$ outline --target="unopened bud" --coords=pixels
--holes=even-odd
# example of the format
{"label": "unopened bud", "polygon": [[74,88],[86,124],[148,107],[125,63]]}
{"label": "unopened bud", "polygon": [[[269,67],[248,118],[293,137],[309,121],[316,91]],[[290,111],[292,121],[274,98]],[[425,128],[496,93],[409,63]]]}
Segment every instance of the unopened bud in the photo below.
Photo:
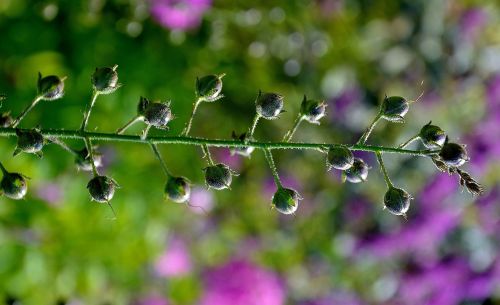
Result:
{"label": "unopened bud", "polygon": [[177,203],[181,203],[189,201],[191,190],[189,181],[183,177],[169,177],[164,191],[167,198]]}
{"label": "unopened bud", "polygon": [[434,149],[442,147],[446,139],[446,135],[444,131],[439,127],[431,124],[433,122],[429,122],[429,123],[423,126],[419,133],[419,137],[426,148],[430,149]]}
{"label": "unopened bud", "polygon": [[409,102],[405,98],[398,96],[394,96],[388,97],[386,96],[383,101],[381,108],[381,117],[389,121],[399,123],[404,123],[404,117],[409,109]]}
{"label": "unopened bud", "polygon": [[304,119],[311,123],[316,124],[320,124],[319,120],[326,115],[326,109],[327,105],[325,101],[313,100],[308,100],[306,96],[304,94],[304,98],[301,104],[301,107],[300,112],[303,116]]}
{"label": "unopened bud", "polygon": [[43,157],[42,149],[45,143],[43,135],[36,129],[26,130],[16,129],[16,134],[18,138],[17,146],[13,154],[15,156],[22,152],[31,153],[35,154],[40,157]]}
{"label": "unopened bud", "polygon": [[393,187],[389,187],[389,188],[385,194],[384,199],[384,204],[388,211],[395,215],[406,215],[407,212],[410,206],[410,200],[412,199],[411,195],[402,189]]}
{"label": "unopened bud", "polygon": [[369,168],[368,166],[362,159],[358,158],[354,158],[353,165],[348,169],[343,172],[343,177],[348,181],[352,183],[358,183],[366,181],[368,174]]}
{"label": "unopened bud", "polygon": [[354,157],[352,153],[348,148],[344,147],[332,147],[328,150],[327,159],[327,166],[332,167],[339,170],[346,170],[353,166],[354,161]]}
{"label": "unopened bud", "polygon": [[43,78],[40,72],[38,75],[37,90],[38,88],[38,95],[42,97],[42,99],[51,101],[52,100],[56,100],[61,98],[64,94],[64,82],[65,78],[60,78],[54,75],[50,75]]}
{"label": "unopened bud", "polygon": [[278,189],[275,193],[272,198],[272,207],[276,209],[279,212],[286,215],[295,213],[298,208],[299,202],[302,198],[298,192],[292,189],[284,188],[279,186]]}
{"label": "unopened bud", "polygon": [[266,119],[277,119],[279,115],[283,112],[283,96],[275,93],[265,93],[259,92],[256,102],[256,110],[258,114],[262,117]]}
{"label": "unopened bud", "polygon": [[118,75],[116,71],[118,66],[116,65],[113,67],[107,67],[97,68],[92,75],[91,80],[94,90],[100,94],[109,94],[117,90],[121,86],[118,82]]}
{"label": "unopened bud", "polygon": [[208,187],[218,190],[229,188],[232,181],[232,173],[230,168],[224,164],[221,163],[208,167],[204,169],[205,173],[205,181]]}
{"label": "unopened bud", "polygon": [[118,185],[113,179],[105,176],[97,176],[88,181],[87,188],[93,200],[100,203],[107,203],[114,197],[115,190]]}
{"label": "unopened bud", "polygon": [[223,84],[222,79],[225,74],[219,75],[208,75],[203,77],[196,80],[196,94],[201,100],[209,102],[213,102],[223,97],[220,93],[221,93]]}
{"label": "unopened bud", "polygon": [[0,195],[2,194],[9,198],[16,200],[23,199],[27,192],[27,183],[25,178],[22,174],[16,173],[8,173],[4,172],[4,176],[0,182]]}

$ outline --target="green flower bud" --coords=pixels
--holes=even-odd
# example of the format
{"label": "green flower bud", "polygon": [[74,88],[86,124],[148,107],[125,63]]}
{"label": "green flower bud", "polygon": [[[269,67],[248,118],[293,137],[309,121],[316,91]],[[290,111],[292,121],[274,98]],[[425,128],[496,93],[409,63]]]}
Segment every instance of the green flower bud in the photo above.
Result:
{"label": "green flower bud", "polygon": [[458,167],[470,160],[464,146],[459,144],[453,143],[449,143],[447,137],[443,145],[439,154],[440,159],[449,167]]}
{"label": "green flower bud", "polygon": [[404,117],[409,109],[409,102],[402,97],[398,96],[394,96],[388,97],[386,96],[383,101],[381,108],[381,117],[389,121],[399,123],[404,123]]}
{"label": "green flower bud", "polygon": [[275,93],[263,93],[259,91],[259,94],[256,101],[256,110],[259,115],[264,118],[272,120],[273,119],[277,119],[279,115],[283,112],[283,96]]}
{"label": "green flower bud", "polygon": [[207,102],[213,102],[223,97],[220,93],[221,93],[223,84],[222,79],[225,75],[224,73],[220,75],[208,75],[196,80],[196,93],[197,97]]}
{"label": "green flower bud", "polygon": [[385,194],[384,198],[384,202],[385,208],[389,209],[389,212],[395,215],[401,215],[405,216],[410,206],[410,200],[412,199],[411,195],[402,189],[393,187],[389,187],[389,188]]}
{"label": "green flower bud", "polygon": [[344,147],[332,147],[328,150],[327,159],[327,165],[329,170],[332,167],[339,170],[346,170],[353,166],[354,161],[354,157],[352,153],[348,148]]}
{"label": "green flower bud", "polygon": [[118,66],[116,65],[112,67],[107,67],[97,68],[91,76],[91,80],[94,90],[100,94],[109,94],[117,90],[121,86],[118,82],[118,75],[116,71]]}
{"label": "green flower bud", "polygon": [[144,111],[144,122],[149,125],[151,125],[157,128],[166,128],[166,126],[170,121],[173,117],[170,106],[170,102],[165,103],[157,102],[150,102],[147,106]]}
{"label": "green flower bud", "polygon": [[31,153],[35,154],[40,157],[43,157],[42,149],[45,143],[43,136],[37,129],[26,130],[16,129],[16,134],[18,138],[17,146],[13,154],[13,157],[17,155],[21,152]]}
{"label": "green flower bud", "polygon": [[343,172],[343,178],[352,183],[358,183],[366,181],[368,174],[369,168],[368,166],[362,159],[358,158],[354,158],[354,160],[352,166],[348,169]]}
{"label": "green flower bud", "polygon": [[0,127],[4,127],[6,128],[11,126],[13,122],[13,118],[11,117],[10,112],[5,112],[0,114]]}
{"label": "green flower bud", "polygon": [[278,189],[275,193],[272,198],[272,208],[275,208],[279,212],[287,215],[295,213],[298,207],[299,202],[302,198],[298,192],[292,189],[278,187]]}
{"label": "green flower bud", "polygon": [[301,106],[300,113],[303,115],[304,119],[311,123],[320,125],[319,120],[326,115],[326,109],[327,105],[324,101],[312,100],[308,100],[306,96],[304,94],[304,98],[301,104]]}
{"label": "green flower bud", "polygon": [[[78,169],[84,171],[92,171],[92,167],[90,155],[86,147],[84,147],[84,148],[77,152],[77,156],[75,158],[75,163]],[[94,165],[97,168],[102,166],[102,155],[94,149],[93,152]]]}
{"label": "green flower bud", "polygon": [[104,176],[97,176],[88,181],[87,188],[93,200],[100,203],[108,203],[113,197],[115,192],[115,188],[119,185],[111,178]]}
{"label": "green flower bud", "polygon": [[441,148],[445,142],[446,136],[445,132],[439,127],[431,124],[433,122],[429,122],[429,123],[423,126],[419,133],[419,137],[426,148],[431,149]]}
{"label": "green flower bud", "polygon": [[64,94],[64,82],[65,78],[60,78],[57,76],[52,75],[48,76],[42,78],[42,74],[40,72],[38,75],[37,90],[38,88],[38,95],[42,97],[43,100],[48,100],[48,101],[60,99]]}
{"label": "green flower bud", "polygon": [[189,181],[183,177],[169,177],[166,184],[165,189],[165,194],[168,199],[177,203],[182,203],[188,201],[190,197],[191,190]]}
{"label": "green flower bud", "polygon": [[[254,151],[254,147],[250,146],[246,146],[244,147],[240,147],[231,149],[231,153],[232,155],[236,154],[240,155],[244,157],[250,157],[251,153]],[[238,135],[233,131],[232,134],[232,138],[235,140],[239,140],[243,142],[245,142],[249,139],[247,139],[247,134],[245,133]]]}
{"label": "green flower bud", "polygon": [[27,192],[27,183],[25,178],[22,174],[16,173],[8,173],[4,172],[3,178],[0,182],[0,195],[2,194],[9,198],[16,200],[23,199]]}
{"label": "green flower bud", "polygon": [[204,170],[205,172],[205,181],[208,187],[218,190],[229,188],[232,181],[232,173],[229,167],[224,164],[220,163],[213,166],[206,167]]}

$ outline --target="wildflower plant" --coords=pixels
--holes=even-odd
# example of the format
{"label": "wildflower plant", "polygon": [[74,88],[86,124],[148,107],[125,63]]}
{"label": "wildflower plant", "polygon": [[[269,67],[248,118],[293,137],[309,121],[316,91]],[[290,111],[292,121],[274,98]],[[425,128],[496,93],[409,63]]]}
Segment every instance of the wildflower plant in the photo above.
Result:
{"label": "wildflower plant", "polygon": [[[460,184],[475,196],[483,193],[482,186],[461,168],[470,159],[464,145],[450,142],[444,130],[430,122],[422,127],[416,135],[397,147],[370,145],[366,144],[377,124],[382,120],[400,124],[405,122],[405,116],[414,102],[399,96],[385,96],[374,119],[355,144],[337,143],[316,143],[292,142],[293,137],[302,121],[318,125],[327,112],[327,105],[322,99],[310,99],[304,96],[295,120],[281,142],[267,142],[255,140],[254,134],[260,119],[275,120],[285,111],[285,97],[280,93],[259,91],[255,101],[255,114],[247,132],[240,134],[233,132],[232,139],[224,140],[200,138],[189,135],[195,114],[201,104],[221,101],[224,74],[213,74],[195,79],[195,98],[191,115],[182,133],[177,136],[150,136],[149,131],[152,127],[167,131],[169,123],[175,118],[171,108],[171,101],[153,101],[145,97],[139,97],[136,116],[112,133],[99,133],[86,130],[90,116],[99,96],[111,94],[121,87],[116,66],[97,68],[91,76],[92,94],[78,130],[32,128],[17,128],[24,118],[40,101],[55,101],[63,98],[65,77],[51,75],[43,77],[39,73],[36,96],[31,104],[14,119],[8,111],[0,114],[0,136],[17,136],[17,145],[12,155],[35,154],[41,158],[44,145],[55,144],[75,156],[76,169],[92,172],[92,177],[86,187],[92,200],[109,205],[112,210],[111,202],[119,185],[113,178],[100,174],[98,169],[102,163],[102,158],[93,142],[102,141],[123,141],[144,143],[150,146],[166,176],[164,191],[165,199],[178,203],[189,204],[192,182],[187,178],[170,172],[157,146],[168,144],[200,145],[207,163],[203,169],[206,187],[216,190],[229,189],[237,173],[223,163],[213,161],[209,147],[228,147],[233,154],[249,157],[258,149],[263,152],[272,173],[277,190],[271,199],[271,208],[283,214],[295,214],[298,210],[301,196],[297,191],[282,184],[273,156],[273,150],[289,149],[315,150],[326,155],[326,169],[342,171],[342,181],[352,183],[362,183],[368,179],[370,168],[364,160],[353,156],[353,151],[364,151],[374,153],[379,164],[387,189],[381,203],[390,213],[406,217],[413,197],[402,188],[392,183],[384,163],[383,156],[391,153],[427,157],[441,170],[458,176]],[[0,184],[0,194],[13,200],[23,199],[28,191],[27,177],[22,174],[9,172],[0,162],[2,177]],[[140,135],[124,135],[128,128],[138,122],[144,122],[146,126]],[[410,150],[405,147],[420,139],[426,150]],[[64,139],[77,139],[83,142],[81,148],[73,148],[65,143]],[[6,99],[6,95],[0,95],[0,103]]]}

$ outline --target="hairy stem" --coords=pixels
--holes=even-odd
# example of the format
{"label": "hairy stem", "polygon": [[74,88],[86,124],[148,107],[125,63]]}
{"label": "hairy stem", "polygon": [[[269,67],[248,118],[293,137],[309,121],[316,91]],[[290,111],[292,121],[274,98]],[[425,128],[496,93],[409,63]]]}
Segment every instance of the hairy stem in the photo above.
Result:
{"label": "hairy stem", "polygon": [[84,139],[87,150],[89,154],[92,170],[94,177],[100,176],[95,165],[94,160],[93,149],[90,138],[89,137],[85,137]]}
{"label": "hairy stem", "polygon": [[49,137],[47,138],[49,142],[56,144],[62,148],[66,151],[76,156],[78,156],[78,152],[74,149],[70,147],[64,142],[61,140],[57,138],[51,137]]}
{"label": "hairy stem", "polygon": [[303,120],[303,116],[300,112],[299,114],[295,120],[293,125],[291,129],[286,133],[283,139],[284,142],[289,142],[292,138],[298,127],[302,121]]}
{"label": "hairy stem", "polygon": [[95,103],[98,96],[99,96],[99,92],[95,90],[94,90],[92,94],[91,100],[89,104],[88,103],[87,108],[84,114],[84,118],[81,125],[80,130],[81,131],[85,131],[85,130],[87,126],[90,115],[93,107]]}
{"label": "hairy stem", "polygon": [[41,101],[43,97],[41,96],[37,96],[27,108],[14,120],[11,126],[15,128],[16,127],[17,127],[22,120],[37,104],[37,103]]}
{"label": "hairy stem", "polygon": [[202,144],[202,149],[208,162],[210,166],[214,166],[214,163],[212,159],[211,154],[207,145],[208,144]]}
{"label": "hairy stem", "polygon": [[260,116],[257,112],[253,120],[252,125],[250,129],[247,137],[245,138],[249,140],[253,138],[253,135],[256,127],[260,118]]}
{"label": "hairy stem", "polygon": [[282,188],[282,186],[277,169],[275,165],[273,157],[271,151],[268,149],[264,149],[264,153],[270,168],[272,172],[275,183],[277,188]]}
{"label": "hairy stem", "polygon": [[392,187],[393,187],[393,185],[389,177],[382,158],[381,152],[376,152],[377,159],[380,165],[381,169],[382,172],[386,183],[389,188]]}
{"label": "hairy stem", "polygon": [[398,146],[398,148],[404,148],[412,143],[416,140],[420,138],[420,137],[418,134],[414,136],[405,142]]}
{"label": "hairy stem", "polygon": [[152,143],[150,143],[150,147],[151,147],[156,157],[159,161],[161,165],[163,170],[165,173],[167,177],[172,177],[172,176],[169,171],[164,160],[163,159],[158,149],[156,144]]}
{"label": "hairy stem", "polygon": [[189,133],[192,125],[192,121],[196,113],[198,107],[203,100],[200,98],[199,98],[194,102],[192,112],[188,122],[185,128],[181,134],[183,136],[187,136]]}
{"label": "hairy stem", "polygon": [[373,130],[376,125],[381,118],[381,114],[379,112],[370,125],[360,138],[356,144],[365,144]]}
{"label": "hairy stem", "polygon": [[137,122],[143,119],[143,117],[141,116],[136,116],[128,122],[122,127],[117,130],[116,132],[117,134],[121,134],[127,130],[130,127]]}

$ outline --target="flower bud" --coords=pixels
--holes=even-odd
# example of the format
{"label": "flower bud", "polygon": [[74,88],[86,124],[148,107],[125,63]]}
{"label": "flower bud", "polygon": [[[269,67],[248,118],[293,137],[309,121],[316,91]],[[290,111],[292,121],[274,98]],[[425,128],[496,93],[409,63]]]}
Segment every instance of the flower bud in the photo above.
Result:
{"label": "flower bud", "polygon": [[[92,171],[92,167],[90,155],[86,147],[84,147],[84,148],[77,152],[77,156],[75,158],[75,163],[78,169],[84,171]],[[95,167],[97,168],[102,166],[102,155],[94,149],[93,152],[93,158]]]}
{"label": "flower bud", "polygon": [[38,91],[38,95],[42,97],[42,99],[51,101],[52,100],[56,100],[61,98],[64,94],[64,82],[65,78],[60,78],[54,75],[50,75],[42,78],[42,75],[39,71],[38,78],[37,87]]}
{"label": "flower bud", "polygon": [[446,136],[445,132],[439,127],[434,125],[433,124],[432,126],[430,121],[429,123],[422,127],[422,128],[419,133],[419,136],[422,142],[426,148],[430,149],[434,149],[442,147],[445,142]]}
{"label": "flower bud", "polygon": [[259,115],[267,119],[274,119],[278,118],[279,114],[283,112],[283,96],[275,93],[265,93],[259,92],[256,102],[256,110]]}
{"label": "flower bud", "polygon": [[389,187],[389,188],[385,194],[384,198],[384,202],[385,208],[389,209],[389,212],[395,215],[405,215],[408,210],[410,206],[410,200],[412,199],[411,195],[402,189],[393,187]]}
{"label": "flower bud", "polygon": [[113,179],[105,176],[97,176],[88,181],[87,188],[93,200],[100,203],[106,203],[110,201],[113,197],[115,192],[115,188],[119,186]]}
{"label": "flower bud", "polygon": [[118,83],[118,75],[116,71],[118,66],[116,65],[112,67],[107,67],[97,68],[92,75],[91,80],[93,87],[95,91],[101,94],[109,94],[113,92],[121,86]]}
{"label": "flower bud", "polygon": [[16,134],[18,138],[17,146],[13,154],[13,157],[17,155],[21,152],[31,153],[35,154],[40,157],[43,157],[42,149],[45,143],[43,136],[37,129],[26,130],[16,129]]}
{"label": "flower bud", "polygon": [[294,213],[298,208],[299,202],[302,198],[298,192],[292,189],[284,188],[279,186],[272,198],[272,207],[276,209],[279,212],[286,215]]}
{"label": "flower bud", "polygon": [[466,151],[464,146],[459,144],[453,143],[449,143],[446,138],[444,145],[443,145],[439,154],[440,159],[449,167],[458,167],[462,165],[467,162],[469,158]]}
{"label": "flower bud", "polygon": [[27,184],[26,180],[24,176],[18,173],[5,173],[4,171],[4,175],[0,183],[0,195],[2,194],[9,198],[16,200],[23,199],[27,192]]}
{"label": "flower bud", "polygon": [[196,83],[196,93],[197,97],[204,101],[210,102],[214,102],[223,97],[220,93],[221,93],[223,84],[222,79],[225,74],[219,75],[208,75],[201,78],[201,79],[197,78]]}
{"label": "flower bud", "polygon": [[332,167],[339,170],[346,170],[353,166],[354,161],[354,157],[352,153],[348,148],[344,147],[332,147],[328,150],[327,159],[327,165],[329,169]]}
{"label": "flower bud", "polygon": [[368,166],[362,159],[358,158],[354,158],[354,160],[352,166],[348,169],[343,172],[343,178],[352,183],[358,183],[366,181],[368,174],[369,167]]}
{"label": "flower bud", "polygon": [[10,112],[0,113],[0,127],[2,127],[6,128],[11,126],[13,122],[13,118],[11,117]]}
{"label": "flower bud", "polygon": [[[240,147],[231,149],[231,153],[232,155],[236,154],[240,155],[244,157],[250,157],[251,153],[254,151],[254,147],[250,146],[246,146],[244,147]],[[233,131],[232,133],[232,137],[234,140],[238,140],[244,142],[248,141],[247,134],[245,133],[238,135]]]}
{"label": "flower bud", "polygon": [[168,199],[177,203],[182,203],[188,201],[190,197],[191,190],[189,181],[183,177],[169,177],[166,184],[165,189],[165,194]]}
{"label": "flower bud", "polygon": [[320,125],[319,120],[326,115],[326,109],[327,105],[324,101],[312,100],[308,100],[306,96],[304,94],[304,98],[301,104],[301,107],[300,112],[303,116],[304,119],[311,123]]}
{"label": "flower bud", "polygon": [[144,116],[147,108],[150,104],[151,102],[146,98],[141,96],[137,108],[137,114],[140,116]]}
{"label": "flower bud", "polygon": [[205,181],[208,187],[218,190],[229,188],[232,181],[232,174],[230,169],[226,164],[219,163],[219,164],[205,168]]}
{"label": "flower bud", "polygon": [[404,117],[409,109],[409,102],[405,98],[398,96],[394,96],[388,97],[386,96],[383,101],[381,108],[381,117],[389,121],[399,123],[404,123]]}
{"label": "flower bud", "polygon": [[144,122],[149,125],[151,125],[157,128],[166,128],[166,126],[170,121],[173,117],[170,107],[170,102],[165,103],[157,102],[150,102],[145,109],[144,114]]}

